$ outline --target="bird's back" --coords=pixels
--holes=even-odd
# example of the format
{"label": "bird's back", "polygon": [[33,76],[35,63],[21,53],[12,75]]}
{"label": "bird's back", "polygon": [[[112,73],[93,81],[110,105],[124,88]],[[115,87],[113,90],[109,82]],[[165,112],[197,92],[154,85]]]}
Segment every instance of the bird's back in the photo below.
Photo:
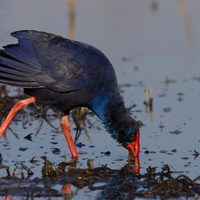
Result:
{"label": "bird's back", "polygon": [[89,98],[83,101],[89,101],[89,99],[101,90],[107,90],[111,92],[117,88],[117,82],[114,70],[111,64],[104,54],[99,50],[92,46],[79,42],[67,39],[48,33],[30,30],[21,31],[13,32],[11,35],[19,40],[18,44],[6,45],[3,50],[0,51],[0,82],[3,83],[23,87],[30,95],[33,90],[36,96],[37,91],[45,90],[51,93],[50,97],[60,94],[65,94],[69,96],[69,94],[74,93],[87,96]]}

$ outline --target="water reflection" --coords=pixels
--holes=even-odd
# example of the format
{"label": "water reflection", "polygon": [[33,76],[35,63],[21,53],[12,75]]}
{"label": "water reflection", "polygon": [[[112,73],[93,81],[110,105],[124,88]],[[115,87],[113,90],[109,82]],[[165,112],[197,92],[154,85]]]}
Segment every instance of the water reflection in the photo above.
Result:
{"label": "water reflection", "polygon": [[153,12],[156,12],[158,10],[159,4],[158,6],[158,1],[156,0],[152,0],[151,4],[151,8]]}
{"label": "water reflection", "polygon": [[177,3],[181,18],[182,22],[184,26],[186,38],[186,42],[188,43],[188,47],[191,48],[192,42],[192,28],[189,17],[187,10],[187,8],[185,0],[177,0]]}
{"label": "water reflection", "polygon": [[73,39],[75,39],[76,35],[76,0],[67,0],[68,6],[67,5],[68,9],[68,38]]}
{"label": "water reflection", "polygon": [[153,88],[148,88],[150,89],[146,89],[144,92],[145,102],[144,100],[145,109],[146,117],[147,121],[152,123],[153,121]]}
{"label": "water reflection", "polygon": [[[9,2],[6,1],[0,1],[0,38],[5,38],[4,37],[4,35],[5,31],[3,25],[4,25],[4,21],[5,17],[4,13],[7,9],[6,6],[7,8],[7,3]],[[0,40],[0,45],[1,43],[1,39]]]}

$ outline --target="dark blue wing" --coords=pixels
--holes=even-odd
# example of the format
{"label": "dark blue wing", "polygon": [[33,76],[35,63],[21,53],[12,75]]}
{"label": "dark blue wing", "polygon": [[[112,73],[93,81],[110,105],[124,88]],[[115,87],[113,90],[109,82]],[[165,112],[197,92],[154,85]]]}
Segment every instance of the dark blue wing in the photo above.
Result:
{"label": "dark blue wing", "polygon": [[57,92],[68,92],[81,89],[90,84],[91,76],[94,78],[98,78],[101,67],[108,66],[112,71],[113,69],[107,58],[97,49],[88,45],[78,42],[62,38],[62,37],[42,32],[34,31],[19,31],[11,34],[19,40],[18,44],[4,46],[4,50],[1,50],[0,54],[0,82],[23,87],[26,88],[31,88],[44,87]]}

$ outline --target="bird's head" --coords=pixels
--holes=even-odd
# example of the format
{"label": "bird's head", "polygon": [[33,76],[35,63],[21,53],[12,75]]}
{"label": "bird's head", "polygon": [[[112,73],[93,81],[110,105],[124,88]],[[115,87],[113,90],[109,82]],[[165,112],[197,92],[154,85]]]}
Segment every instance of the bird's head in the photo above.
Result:
{"label": "bird's head", "polygon": [[139,156],[140,148],[140,133],[139,129],[135,120],[133,120],[134,124],[130,123],[132,124],[127,125],[128,127],[127,129],[123,129],[122,133],[121,131],[120,131],[117,137],[118,142],[122,144],[122,146],[126,148],[131,156],[137,157]]}
{"label": "bird's head", "polygon": [[135,157],[139,157],[140,147],[140,132],[141,131],[137,130],[136,134],[134,133],[133,132],[130,136],[132,140],[133,141],[128,142],[125,144],[125,148],[129,151],[130,155],[134,156]]}

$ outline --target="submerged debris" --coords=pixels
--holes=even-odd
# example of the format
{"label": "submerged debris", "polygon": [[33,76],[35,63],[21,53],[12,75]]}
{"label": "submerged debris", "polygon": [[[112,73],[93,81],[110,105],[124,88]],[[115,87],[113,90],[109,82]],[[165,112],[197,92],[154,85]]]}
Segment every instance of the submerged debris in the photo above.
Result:
{"label": "submerged debris", "polygon": [[199,152],[195,150],[194,151],[192,155],[194,156],[194,160],[195,159],[199,156]]}
{"label": "submerged debris", "polygon": [[49,161],[50,160],[44,159],[44,166],[42,168],[42,173],[43,177],[54,177],[59,176],[63,174],[65,170],[65,166],[68,164],[62,163],[61,162],[58,166],[52,165],[54,164]]}
{"label": "submerged debris", "polygon": [[[44,158],[44,165],[42,168],[42,172],[43,178],[36,178],[32,179],[23,177],[9,176],[0,178],[0,196],[10,195],[24,197],[60,197],[64,195],[75,196],[76,192],[70,191],[73,185],[77,190],[86,187],[93,191],[96,190],[101,191],[97,197],[97,199],[135,199],[136,197],[143,198],[157,198],[164,199],[171,198],[200,196],[200,185],[198,182],[200,177],[198,177],[193,180],[183,174],[173,178],[174,171],[173,173],[168,165],[164,166],[160,172],[156,172],[156,168],[149,166],[146,170],[146,174],[135,175],[128,164],[119,170],[113,170],[105,166],[99,167],[94,167],[92,159],[87,161],[88,168],[84,169],[77,168],[75,161],[68,163],[62,162],[56,166],[50,161]],[[31,170],[26,166],[22,164],[18,164],[18,167],[26,171],[30,174],[32,174]],[[56,189],[54,189],[56,184],[56,188],[60,185],[60,189]],[[95,183],[102,183],[99,185]]]}
{"label": "submerged debris", "polygon": [[181,130],[177,129],[174,130],[169,132],[172,134],[177,134],[175,135],[180,134],[183,132]]}
{"label": "submerged debris", "polygon": [[32,141],[32,135],[34,134],[31,133],[29,134],[28,135],[23,138],[30,141]]}
{"label": "submerged debris", "polygon": [[93,164],[93,160],[89,159],[87,161],[87,166],[89,170],[92,170],[94,168]]}
{"label": "submerged debris", "polygon": [[2,165],[3,158],[1,152],[0,155],[0,165]]}
{"label": "submerged debris", "polygon": [[162,131],[165,127],[164,123],[161,121],[159,125],[160,130]]}
{"label": "submerged debris", "polygon": [[151,89],[146,89],[144,93],[145,99],[144,103],[146,107],[146,110],[149,110],[151,112],[153,109],[153,88],[149,88]]}
{"label": "submerged debris", "polygon": [[17,163],[13,173],[13,176],[16,176],[16,170],[20,169],[21,173],[21,178],[25,178],[23,171],[26,171],[27,173],[27,178],[31,177],[34,173],[31,171],[31,169],[24,164],[23,163],[19,163],[18,165]]}
{"label": "submerged debris", "polygon": [[153,167],[148,167],[146,174],[142,175],[138,178],[130,177],[132,176],[123,177],[123,180],[120,176],[111,183],[105,186],[100,194],[98,199],[113,199],[135,199],[136,197],[145,198],[156,198],[163,199],[183,197],[192,197],[200,195],[200,185],[196,181],[200,179],[198,176],[196,179],[192,180],[188,177],[184,175],[181,175],[175,178],[172,177],[172,173],[170,170],[169,166],[165,166],[161,172],[156,173],[156,169]]}

